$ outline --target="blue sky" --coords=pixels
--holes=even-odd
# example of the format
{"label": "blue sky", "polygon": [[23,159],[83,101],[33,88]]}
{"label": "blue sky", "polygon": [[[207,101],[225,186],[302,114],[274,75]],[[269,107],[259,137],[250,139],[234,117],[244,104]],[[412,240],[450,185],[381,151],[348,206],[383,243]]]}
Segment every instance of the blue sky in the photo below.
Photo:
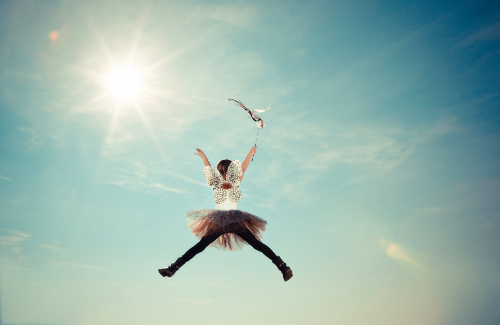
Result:
{"label": "blue sky", "polygon": [[[213,324],[236,320],[242,324],[305,324],[496,324],[500,319],[499,211],[500,176],[499,95],[500,12],[498,3],[457,1],[425,2],[326,1],[322,2],[151,1],[143,4],[113,1],[84,4],[57,2],[3,1],[0,5],[0,266],[1,322],[5,324],[51,323],[66,324]],[[183,211],[214,207],[211,190],[204,182],[202,161],[194,153],[196,147],[204,150],[212,164],[223,158],[243,160],[255,141],[256,127],[239,108],[226,100],[238,96],[250,109],[272,107],[261,115],[267,126],[259,134],[257,154],[244,177],[240,207],[269,221],[263,240],[292,267],[295,276],[285,284],[275,266],[261,254],[248,247],[235,254],[208,248],[169,279],[158,276],[157,268],[167,266],[198,241],[186,227]],[[135,100],[118,100],[103,83],[111,66],[131,62],[142,74],[142,90]]]}

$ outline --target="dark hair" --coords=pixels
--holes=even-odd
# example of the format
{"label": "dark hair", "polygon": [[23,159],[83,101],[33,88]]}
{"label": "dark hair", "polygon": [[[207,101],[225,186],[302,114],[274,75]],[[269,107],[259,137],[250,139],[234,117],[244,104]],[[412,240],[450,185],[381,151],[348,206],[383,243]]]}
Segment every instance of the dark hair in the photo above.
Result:
{"label": "dark hair", "polygon": [[222,176],[225,177],[226,174],[229,166],[231,162],[231,160],[225,159],[219,162],[217,166],[217,169]]}

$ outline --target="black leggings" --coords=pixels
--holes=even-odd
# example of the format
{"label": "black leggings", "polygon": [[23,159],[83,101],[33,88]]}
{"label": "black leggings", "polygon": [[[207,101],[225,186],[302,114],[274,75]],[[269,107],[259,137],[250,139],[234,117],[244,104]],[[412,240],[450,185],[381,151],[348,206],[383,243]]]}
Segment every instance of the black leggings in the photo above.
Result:
{"label": "black leggings", "polygon": [[[237,233],[238,237],[239,236],[255,249],[261,252],[271,260],[276,260],[277,258],[276,254],[266,245],[257,239],[250,231],[245,231],[247,232]],[[219,237],[223,233],[218,233],[210,235],[204,236],[200,241],[186,252],[181,258],[186,262],[193,258],[197,254],[201,252],[209,245]]]}

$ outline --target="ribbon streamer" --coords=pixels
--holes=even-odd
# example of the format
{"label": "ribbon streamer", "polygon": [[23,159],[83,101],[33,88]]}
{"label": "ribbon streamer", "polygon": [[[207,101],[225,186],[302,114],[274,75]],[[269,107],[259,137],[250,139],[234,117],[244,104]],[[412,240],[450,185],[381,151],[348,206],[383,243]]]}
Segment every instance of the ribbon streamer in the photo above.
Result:
{"label": "ribbon streamer", "polygon": [[258,128],[263,128],[265,125],[262,119],[255,113],[261,113],[265,112],[270,109],[270,105],[267,109],[255,109],[252,111],[245,106],[241,101],[233,99],[227,99],[230,101],[234,101],[236,106],[238,106],[246,110],[247,112],[256,124]]}
{"label": "ribbon streamer", "polygon": [[[256,124],[258,128],[257,134],[255,142],[255,146],[256,146],[259,132],[260,129],[264,128],[265,124],[261,118],[255,113],[261,113],[265,112],[270,109],[270,105],[267,109],[255,109],[251,111],[239,100],[231,99],[227,100],[235,102],[235,105],[240,107],[246,110],[247,112]],[[252,162],[254,158],[252,155]]]}

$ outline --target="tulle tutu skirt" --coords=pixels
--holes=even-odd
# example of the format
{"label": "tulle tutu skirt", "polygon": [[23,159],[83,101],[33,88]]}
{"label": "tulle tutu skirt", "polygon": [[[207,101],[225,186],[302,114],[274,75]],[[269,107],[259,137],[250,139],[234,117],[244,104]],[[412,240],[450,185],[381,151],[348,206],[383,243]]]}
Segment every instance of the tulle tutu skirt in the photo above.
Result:
{"label": "tulle tutu skirt", "polygon": [[190,230],[196,237],[201,238],[207,235],[216,234],[221,234],[210,246],[215,247],[221,250],[228,250],[232,251],[239,250],[248,244],[242,238],[238,236],[238,233],[249,231],[260,241],[263,233],[268,222],[250,213],[239,210],[226,210],[205,209],[201,210],[192,210],[186,211],[186,221]]}

